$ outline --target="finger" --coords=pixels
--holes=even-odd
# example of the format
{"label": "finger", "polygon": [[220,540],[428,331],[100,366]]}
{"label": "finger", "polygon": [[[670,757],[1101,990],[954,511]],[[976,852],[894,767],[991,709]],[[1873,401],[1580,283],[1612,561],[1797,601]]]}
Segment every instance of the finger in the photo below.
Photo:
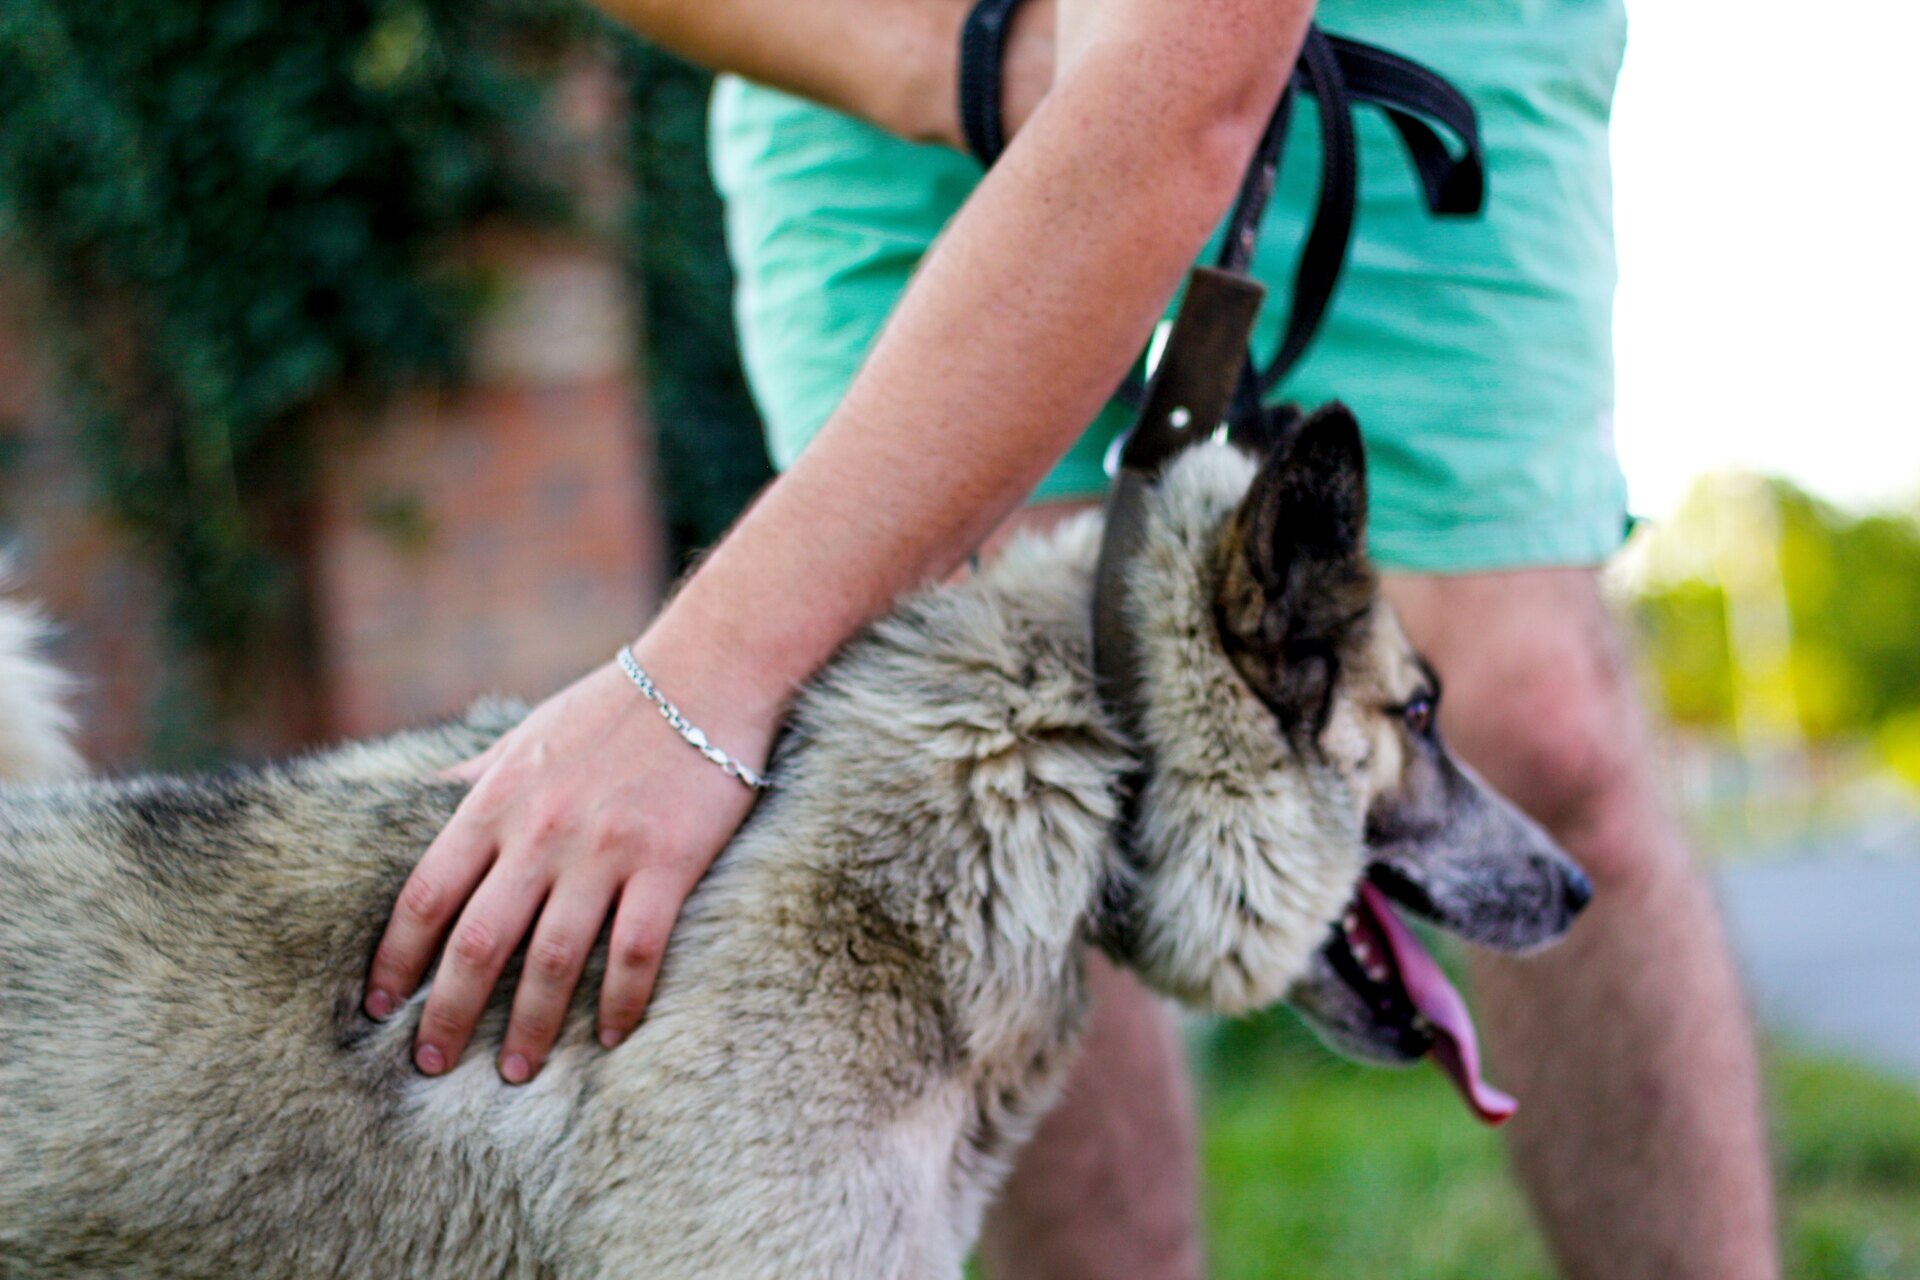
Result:
{"label": "finger", "polygon": [[619,888],[611,874],[594,878],[582,875],[561,881],[550,894],[529,943],[499,1061],[500,1075],[511,1084],[523,1083],[537,1074],[561,1031],[585,962]]}
{"label": "finger", "polygon": [[639,872],[624,885],[610,938],[607,971],[602,985],[599,1016],[599,1039],[605,1047],[615,1047],[637,1027],[649,1002],[670,932],[691,887],[667,871]]}
{"label": "finger", "polygon": [[384,1019],[415,991],[446,930],[494,861],[495,842],[480,820],[463,804],[425,853],[404,884],[378,946],[369,973],[364,1009],[374,1019]]}
{"label": "finger", "polygon": [[426,1002],[415,1044],[415,1063],[424,1074],[437,1075],[458,1061],[486,1005],[505,963],[528,930],[548,887],[534,873],[510,870],[497,862],[474,894],[452,930]]}
{"label": "finger", "polygon": [[441,779],[474,783],[491,768],[505,748],[508,739],[503,735],[480,754],[444,770],[437,776]]}

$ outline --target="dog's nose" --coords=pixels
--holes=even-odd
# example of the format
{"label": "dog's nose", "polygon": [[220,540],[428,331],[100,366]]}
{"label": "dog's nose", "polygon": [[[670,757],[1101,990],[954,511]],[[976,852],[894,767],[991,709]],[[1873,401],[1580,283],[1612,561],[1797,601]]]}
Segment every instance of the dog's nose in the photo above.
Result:
{"label": "dog's nose", "polygon": [[1588,877],[1576,867],[1569,867],[1566,874],[1563,892],[1564,902],[1570,916],[1576,916],[1589,904],[1593,895],[1592,885]]}

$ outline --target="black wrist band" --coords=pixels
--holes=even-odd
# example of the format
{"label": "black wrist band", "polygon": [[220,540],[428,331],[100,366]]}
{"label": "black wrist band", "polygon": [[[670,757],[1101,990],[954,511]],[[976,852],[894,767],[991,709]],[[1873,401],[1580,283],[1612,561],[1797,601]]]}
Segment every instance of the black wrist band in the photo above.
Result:
{"label": "black wrist band", "polygon": [[1006,143],[1002,106],[1005,44],[1012,17],[1022,0],[978,0],[964,23],[960,41],[958,75],[959,122],[969,151],[985,167],[991,167],[1003,151]]}

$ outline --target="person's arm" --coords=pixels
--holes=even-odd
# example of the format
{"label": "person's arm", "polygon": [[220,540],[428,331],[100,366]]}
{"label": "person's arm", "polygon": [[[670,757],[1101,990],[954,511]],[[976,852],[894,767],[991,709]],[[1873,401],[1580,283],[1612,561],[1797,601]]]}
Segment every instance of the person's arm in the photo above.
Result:
{"label": "person's arm", "polygon": [[[660,0],[601,0],[601,8],[667,49],[705,67],[719,69],[834,107],[908,139],[959,145],[955,54],[968,0]],[[1025,0],[1008,47],[1020,65],[1008,67],[1009,125],[1025,120],[1045,88],[1050,67],[1054,0]]]}
{"label": "person's arm", "polygon": [[[947,574],[1024,497],[1104,403],[1228,203],[1292,64],[1311,9],[1310,0],[1060,0],[1055,85],[923,264],[838,411],[790,472],[774,483],[637,642],[638,657],[696,725],[748,764],[760,765],[791,694],[847,637],[909,589]],[[463,773],[476,785],[409,881],[375,959],[367,1007],[378,1016],[413,989],[457,913],[417,1038],[416,1060],[431,1073],[456,1061],[506,960],[538,916],[500,1063],[508,1079],[526,1079],[549,1050],[594,937],[618,900],[599,1014],[603,1041],[615,1044],[638,1023],[679,905],[749,809],[750,793],[679,741],[610,664],[550,700]]]}

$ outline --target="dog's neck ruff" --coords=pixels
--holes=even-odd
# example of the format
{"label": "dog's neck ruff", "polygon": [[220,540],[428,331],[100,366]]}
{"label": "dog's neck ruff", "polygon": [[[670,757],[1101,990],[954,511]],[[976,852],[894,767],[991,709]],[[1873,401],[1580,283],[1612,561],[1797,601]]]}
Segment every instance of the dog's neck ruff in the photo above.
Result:
{"label": "dog's neck ruff", "polygon": [[[1362,846],[1358,808],[1329,775],[1303,767],[1268,707],[1237,673],[1218,638],[1213,603],[1218,584],[1212,580],[1222,530],[1247,491],[1257,465],[1232,445],[1206,444],[1183,450],[1168,462],[1159,483],[1140,487],[1134,540],[1110,587],[1135,676],[1124,712],[1107,713],[1132,745],[1137,769],[1121,781],[1124,804],[1114,830],[1125,879],[1109,887],[1095,933],[1099,944],[1167,992],[1217,1008],[1250,1008],[1279,999],[1321,940],[1323,922],[1337,917],[1359,872]],[[1197,902],[1223,925],[1213,938],[1201,940],[1185,922]],[[1260,886],[1259,902],[1240,899],[1247,885]],[[1183,924],[1169,914],[1177,901]]]}
{"label": "dog's neck ruff", "polygon": [[[1119,467],[1105,503],[1105,522],[1094,582],[1092,651],[1098,693],[1111,718],[1140,744],[1140,768],[1122,782],[1121,813],[1117,842],[1123,857],[1134,863],[1133,836],[1148,758],[1148,739],[1140,733],[1142,648],[1129,609],[1131,569],[1148,541],[1152,492],[1170,465],[1214,434],[1215,425],[1225,421],[1236,390],[1244,387],[1244,352],[1266,291],[1241,274],[1201,268],[1194,271],[1165,350],[1134,425],[1121,446]],[[1116,886],[1103,906],[1102,944],[1120,958],[1134,952],[1132,922],[1138,915],[1123,886]]]}

